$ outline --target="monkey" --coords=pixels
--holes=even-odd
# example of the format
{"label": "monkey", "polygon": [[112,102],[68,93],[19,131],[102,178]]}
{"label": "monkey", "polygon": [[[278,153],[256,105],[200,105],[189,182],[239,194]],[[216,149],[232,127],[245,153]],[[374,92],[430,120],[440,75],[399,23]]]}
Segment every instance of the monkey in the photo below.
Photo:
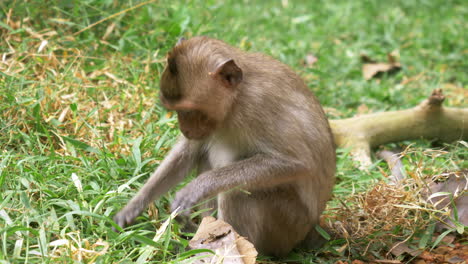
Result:
{"label": "monkey", "polygon": [[176,193],[170,210],[179,209],[181,219],[189,219],[190,209],[196,205],[211,198],[211,209],[217,211],[218,218],[227,222],[241,235],[253,243],[260,254],[281,257],[285,256],[296,246],[313,247],[319,239],[315,227],[319,222],[319,218],[331,196],[335,176],[336,160],[335,146],[328,120],[318,100],[302,79],[287,66],[267,55],[242,51],[220,40],[204,37],[195,37],[178,42],[167,55],[167,65],[160,78],[160,101],[166,109],[176,112],[181,134],[174,146],[134,198],[114,217],[114,221],[122,228],[133,223],[134,219],[152,202],[182,181],[194,169],[198,176]]}

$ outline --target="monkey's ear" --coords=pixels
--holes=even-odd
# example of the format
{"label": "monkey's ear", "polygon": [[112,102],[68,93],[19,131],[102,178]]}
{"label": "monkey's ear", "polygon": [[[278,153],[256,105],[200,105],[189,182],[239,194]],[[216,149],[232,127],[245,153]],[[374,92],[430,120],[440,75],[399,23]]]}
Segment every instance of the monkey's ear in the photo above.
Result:
{"label": "monkey's ear", "polygon": [[233,59],[230,59],[219,65],[214,74],[210,73],[215,78],[221,81],[224,86],[230,88],[235,88],[242,81],[243,77],[243,73],[241,69],[236,64]]}

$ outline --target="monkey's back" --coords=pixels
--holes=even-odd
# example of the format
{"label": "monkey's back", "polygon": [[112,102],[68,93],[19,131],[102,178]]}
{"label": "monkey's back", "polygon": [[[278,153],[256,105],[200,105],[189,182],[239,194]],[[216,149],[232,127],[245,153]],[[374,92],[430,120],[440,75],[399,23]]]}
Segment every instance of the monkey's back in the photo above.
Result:
{"label": "monkey's back", "polygon": [[250,124],[243,126],[249,130],[246,134],[260,132],[259,137],[263,139],[263,144],[272,146],[271,152],[278,155],[284,155],[297,160],[307,168],[309,173],[298,185],[298,190],[312,212],[322,211],[331,194],[331,190],[334,182],[336,163],[335,145],[329,124],[324,112],[317,99],[301,78],[286,65],[266,55],[254,53],[244,53],[239,63],[245,70],[244,82],[239,88],[240,98],[239,110],[247,114],[241,118]]}

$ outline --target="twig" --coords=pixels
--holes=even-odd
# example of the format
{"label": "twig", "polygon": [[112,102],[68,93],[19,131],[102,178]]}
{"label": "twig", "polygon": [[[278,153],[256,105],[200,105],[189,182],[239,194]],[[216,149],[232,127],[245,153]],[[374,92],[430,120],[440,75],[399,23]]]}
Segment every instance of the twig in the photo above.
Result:
{"label": "twig", "polygon": [[158,0],[150,0],[145,2],[144,2],[116,13],[100,20],[84,28],[73,34],[73,36],[79,35],[81,33],[103,22],[115,17],[119,15],[127,12],[145,5],[154,2]]}

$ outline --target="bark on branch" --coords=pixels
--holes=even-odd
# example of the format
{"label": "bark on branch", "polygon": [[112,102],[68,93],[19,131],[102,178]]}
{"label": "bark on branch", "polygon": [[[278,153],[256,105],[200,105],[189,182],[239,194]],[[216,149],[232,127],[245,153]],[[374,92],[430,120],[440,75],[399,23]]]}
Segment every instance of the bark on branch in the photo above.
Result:
{"label": "bark on branch", "polygon": [[354,158],[365,168],[372,164],[370,155],[372,148],[382,144],[407,140],[423,138],[430,139],[437,139],[447,142],[452,142],[458,140],[468,140],[468,108],[457,108],[443,107],[442,104],[445,98],[440,88],[433,91],[429,98],[425,100],[415,107],[410,109],[369,114],[351,118],[339,120],[330,120],[330,124],[334,135],[335,141],[338,147],[351,148],[351,152]]}

